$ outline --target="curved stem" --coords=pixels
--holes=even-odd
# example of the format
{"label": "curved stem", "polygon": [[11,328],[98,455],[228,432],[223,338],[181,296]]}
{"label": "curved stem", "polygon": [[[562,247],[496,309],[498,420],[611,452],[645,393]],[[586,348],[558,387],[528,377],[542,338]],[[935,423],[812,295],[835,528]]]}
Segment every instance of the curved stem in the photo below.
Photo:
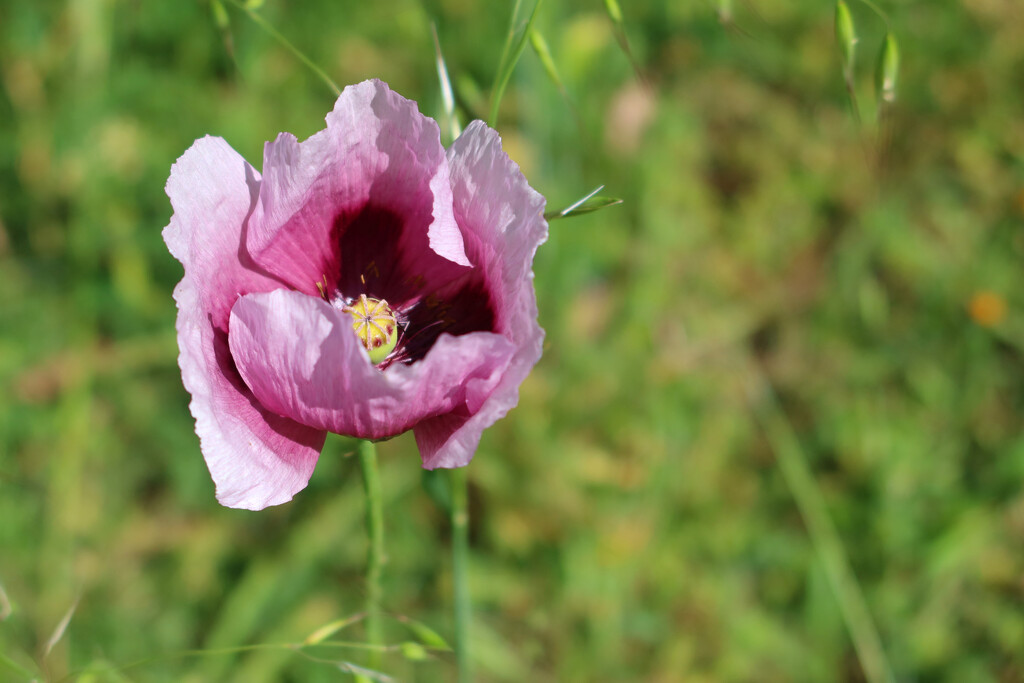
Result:
{"label": "curved stem", "polygon": [[367,557],[366,584],[366,618],[365,625],[367,642],[372,648],[369,655],[369,666],[373,669],[379,669],[381,658],[381,652],[378,646],[382,644],[380,603],[381,599],[380,577],[385,559],[384,552],[384,536],[381,485],[378,474],[375,443],[368,441],[361,441],[358,450],[366,499],[366,524],[369,543]]}
{"label": "curved stem", "polygon": [[227,0],[237,8],[245,12],[251,20],[288,50],[328,86],[337,97],[342,91],[335,82],[318,66],[292,43],[279,32],[267,21],[254,10],[239,0]]}
{"label": "curved stem", "polygon": [[469,542],[468,535],[469,514],[468,507],[468,475],[466,467],[451,470],[451,512],[453,559],[453,583],[455,626],[455,646],[459,683],[469,683],[472,679],[470,636],[471,604],[468,571]]}

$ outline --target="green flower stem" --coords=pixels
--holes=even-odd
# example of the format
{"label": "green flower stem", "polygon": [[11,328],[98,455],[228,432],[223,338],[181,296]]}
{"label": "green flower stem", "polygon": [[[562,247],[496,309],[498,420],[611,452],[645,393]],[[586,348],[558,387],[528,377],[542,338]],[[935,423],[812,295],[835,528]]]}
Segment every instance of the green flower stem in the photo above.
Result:
{"label": "green flower stem", "polygon": [[459,683],[467,683],[473,680],[472,672],[470,640],[471,604],[468,576],[469,543],[468,534],[469,515],[468,506],[468,475],[466,467],[451,470],[451,519],[453,539],[453,580],[455,631],[455,647]]}
{"label": "green flower stem", "polygon": [[385,558],[384,553],[384,535],[381,486],[378,473],[375,443],[361,440],[358,450],[366,499],[366,523],[369,542],[367,557],[366,584],[366,620],[365,624],[367,641],[371,648],[369,654],[369,668],[376,669],[380,668],[382,639],[381,628],[381,592],[380,579]]}

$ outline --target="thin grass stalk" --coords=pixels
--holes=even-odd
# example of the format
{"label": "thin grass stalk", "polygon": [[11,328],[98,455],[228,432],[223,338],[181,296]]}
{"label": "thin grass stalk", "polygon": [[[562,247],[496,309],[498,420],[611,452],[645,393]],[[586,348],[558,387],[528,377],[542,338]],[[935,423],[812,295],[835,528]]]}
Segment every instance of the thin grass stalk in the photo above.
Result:
{"label": "thin grass stalk", "polygon": [[318,66],[253,9],[239,0],[227,0],[237,8],[245,12],[250,18],[256,24],[288,50],[327,85],[333,92],[337,96],[341,94],[341,90],[335,82]]}
{"label": "thin grass stalk", "polygon": [[447,143],[451,145],[461,134],[461,128],[455,106],[455,100],[448,71],[441,47],[436,25],[432,22],[431,30],[435,48],[435,58],[439,81],[439,84],[449,136]]}
{"label": "thin grass stalk", "polygon": [[754,413],[763,430],[806,527],[814,550],[822,564],[827,578],[833,590],[866,679],[871,683],[894,683],[895,678],[857,580],[849,564],[842,541],[833,523],[822,495],[813,477],[800,444],[767,379],[758,373],[752,362],[752,375],[758,382],[752,400]]}
{"label": "thin grass stalk", "polygon": [[493,90],[488,125],[496,129],[500,103],[516,65],[524,50],[538,10],[543,0],[537,0],[529,17],[517,40],[512,40],[515,35],[516,21],[520,6],[520,0],[517,0],[510,25],[509,38],[503,51]]}
{"label": "thin grass stalk", "polygon": [[367,556],[366,580],[365,625],[367,643],[371,646],[368,658],[370,669],[379,669],[381,660],[381,646],[383,642],[381,627],[381,590],[380,579],[385,558],[384,553],[384,540],[382,496],[378,470],[375,444],[370,441],[360,441],[358,451],[366,499],[366,523],[369,542]]}
{"label": "thin grass stalk", "polygon": [[620,6],[617,0],[605,0],[605,4],[606,12],[613,25],[613,32],[616,40],[620,48],[627,58],[639,82],[646,87],[650,86],[641,69],[639,64],[636,59],[631,48],[624,24],[624,16]]}
{"label": "thin grass stalk", "polygon": [[891,115],[893,106],[896,100],[897,84],[899,76],[899,68],[900,54],[897,40],[893,32],[887,32],[876,65],[876,83],[878,154],[878,166],[880,173],[885,171],[892,138],[892,126]]}
{"label": "thin grass stalk", "polygon": [[451,514],[453,561],[453,583],[455,630],[455,649],[459,683],[468,683],[473,680],[470,638],[471,614],[471,597],[468,577],[469,541],[468,480],[467,467],[462,467],[451,470]]}
{"label": "thin grass stalk", "polygon": [[499,58],[498,67],[496,74],[496,79],[503,71],[509,58],[516,32],[516,26],[522,3],[522,0],[515,0],[512,13],[509,22],[509,29]]}

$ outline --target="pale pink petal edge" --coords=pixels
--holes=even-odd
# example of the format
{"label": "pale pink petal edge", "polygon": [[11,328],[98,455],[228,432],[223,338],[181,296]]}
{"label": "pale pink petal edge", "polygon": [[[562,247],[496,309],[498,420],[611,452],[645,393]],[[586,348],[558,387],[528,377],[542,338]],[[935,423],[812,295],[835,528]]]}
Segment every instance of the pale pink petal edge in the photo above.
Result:
{"label": "pale pink petal edge", "polygon": [[262,285],[259,276],[245,270],[239,262],[237,250],[242,226],[252,207],[260,176],[224,140],[207,136],[195,142],[172,167],[166,189],[175,212],[163,235],[170,251],[185,266],[185,275],[173,294],[179,310],[176,325],[180,350],[179,363],[185,388],[192,396],[190,406],[203,454],[217,490],[217,498],[224,506],[256,510],[287,501],[307,484],[325,437],[325,433],[261,411],[245,387],[237,388],[218,366],[215,333],[209,318],[213,292],[203,291],[200,283],[206,284],[211,268],[229,280],[233,274],[240,284]]}
{"label": "pale pink petal edge", "polygon": [[516,352],[499,384],[482,400],[478,410],[452,413],[423,421],[413,431],[426,469],[460,467],[469,463],[475,454],[483,432],[518,404],[518,388],[541,357],[544,334],[537,321],[537,306],[533,283],[532,261],[537,249],[547,238],[547,224],[543,217],[545,198],[530,187],[518,166],[504,153],[498,133],[479,121],[473,121],[448,152],[456,217],[466,236],[467,248],[474,239],[481,245],[483,256],[497,259],[487,267],[489,288],[501,296],[499,317],[506,328],[500,331],[517,346]]}

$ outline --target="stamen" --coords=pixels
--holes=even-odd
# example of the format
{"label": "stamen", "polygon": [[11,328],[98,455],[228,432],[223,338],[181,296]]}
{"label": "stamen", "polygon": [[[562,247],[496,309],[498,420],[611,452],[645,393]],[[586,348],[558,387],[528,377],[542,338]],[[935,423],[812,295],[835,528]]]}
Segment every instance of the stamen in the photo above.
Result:
{"label": "stamen", "polygon": [[315,283],[320,295],[325,301],[329,299],[327,289],[328,284],[326,275],[322,275],[322,280],[319,280]]}

